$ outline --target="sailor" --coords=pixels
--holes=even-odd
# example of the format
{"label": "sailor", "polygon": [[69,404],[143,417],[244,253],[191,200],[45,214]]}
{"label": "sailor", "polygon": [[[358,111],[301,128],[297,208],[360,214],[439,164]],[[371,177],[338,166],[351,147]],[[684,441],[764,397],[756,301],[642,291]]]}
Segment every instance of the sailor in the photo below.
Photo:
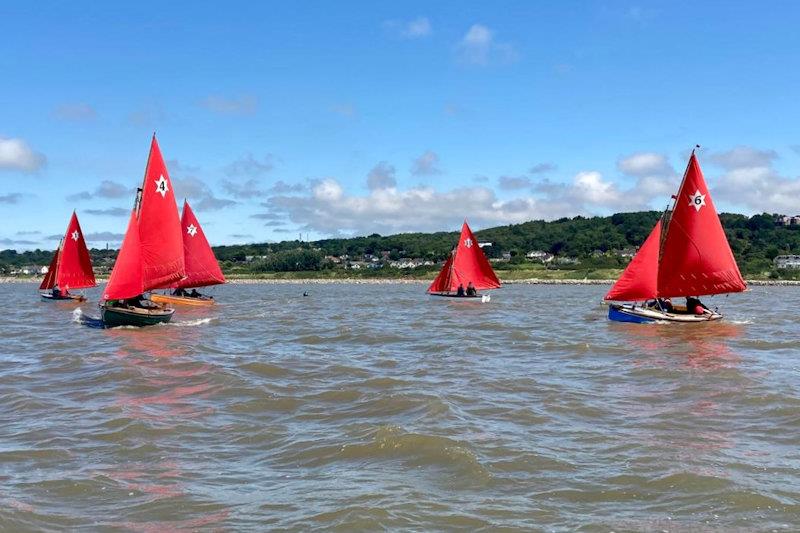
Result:
{"label": "sailor", "polygon": [[174,296],[185,296],[185,290],[182,288],[176,288],[174,292],[173,293]]}
{"label": "sailor", "polygon": [[198,298],[201,296],[199,292],[196,289],[192,289],[188,296],[194,298]]}
{"label": "sailor", "polygon": [[52,294],[53,298],[58,298],[61,296],[61,292],[58,286],[54,286],[52,289]]}
{"label": "sailor", "polygon": [[696,315],[710,314],[712,312],[696,297],[686,297],[686,308],[688,313],[692,313]]}
{"label": "sailor", "polygon": [[460,283],[457,289],[456,296],[461,297],[465,296],[465,292],[464,287],[462,283]]}
{"label": "sailor", "polygon": [[477,292],[472,282],[470,281],[467,286],[466,291],[466,295],[469,296],[476,296]]}

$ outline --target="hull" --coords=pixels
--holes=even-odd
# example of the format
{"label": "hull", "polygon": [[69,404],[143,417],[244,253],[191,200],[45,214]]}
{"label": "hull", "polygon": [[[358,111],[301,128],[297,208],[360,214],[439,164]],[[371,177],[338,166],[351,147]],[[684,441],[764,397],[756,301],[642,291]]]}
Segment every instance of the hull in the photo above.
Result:
{"label": "hull", "polygon": [[150,300],[157,303],[178,305],[197,306],[210,306],[215,305],[215,300],[207,297],[196,298],[180,296],[156,294],[150,294]]}
{"label": "hull", "polygon": [[174,309],[152,309],[109,307],[111,306],[101,305],[101,317],[106,328],[110,328],[122,326],[144,327],[169,322],[174,314]]}
{"label": "hull", "polygon": [[432,296],[446,297],[453,298],[481,298],[482,296],[481,294],[469,295],[462,295],[460,296],[455,293],[439,292],[430,292],[429,294]]}
{"label": "hull", "polygon": [[67,301],[82,302],[87,301],[85,297],[81,295],[76,295],[60,296],[56,297],[49,293],[40,293],[40,295],[44,300],[51,301]]}
{"label": "hull", "polygon": [[640,323],[649,323],[660,321],[686,323],[701,323],[723,319],[722,315],[715,313],[700,315],[677,313],[670,313],[650,308],[627,305],[611,304],[609,307],[608,316],[609,320],[621,322]]}

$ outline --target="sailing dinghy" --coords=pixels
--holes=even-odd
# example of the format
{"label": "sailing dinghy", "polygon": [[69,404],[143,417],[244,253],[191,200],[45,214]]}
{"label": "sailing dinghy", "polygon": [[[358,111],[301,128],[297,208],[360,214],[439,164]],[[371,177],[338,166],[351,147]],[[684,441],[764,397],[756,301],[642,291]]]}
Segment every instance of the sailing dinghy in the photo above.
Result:
{"label": "sailing dinghy", "polygon": [[103,321],[106,327],[127,326],[144,326],[170,322],[175,310],[153,302],[145,297],[144,293],[155,289],[168,288],[186,276],[180,223],[171,180],[154,134],[152,140],[142,188],[138,190],[124,239],[103,295],[104,302],[100,306]]}
{"label": "sailing dinghy", "polygon": [[697,323],[722,319],[722,315],[715,311],[705,310],[700,314],[684,307],[661,305],[665,298],[680,297],[694,298],[698,296],[741,292],[747,289],[728,242],[696,157],[693,151],[672,208],[665,212],[630,263],[605,297],[606,301],[647,302],[643,305],[610,303],[608,317],[615,321],[643,323],[660,321]]}
{"label": "sailing dinghy", "polygon": [[91,260],[76,213],[73,213],[64,236],[61,240],[50,264],[48,271],[39,288],[41,297],[47,300],[71,300],[80,302],[85,301],[85,297],[81,295],[73,295],[69,293],[70,290],[87,288],[96,286]]}
{"label": "sailing dinghy", "polygon": [[181,225],[186,277],[176,283],[172,294],[151,294],[151,300],[159,303],[198,306],[207,306],[212,305],[216,302],[212,297],[203,295],[191,296],[186,289],[195,289],[225,283],[226,281],[218,262],[197,218],[185,199],[181,220]]}
{"label": "sailing dinghy", "polygon": [[[476,291],[501,288],[501,284],[465,219],[462,228],[458,243],[449,256],[442,269],[426,291],[433,296],[481,298],[488,301],[488,295],[481,295]],[[472,294],[467,289],[471,284],[475,290]]]}

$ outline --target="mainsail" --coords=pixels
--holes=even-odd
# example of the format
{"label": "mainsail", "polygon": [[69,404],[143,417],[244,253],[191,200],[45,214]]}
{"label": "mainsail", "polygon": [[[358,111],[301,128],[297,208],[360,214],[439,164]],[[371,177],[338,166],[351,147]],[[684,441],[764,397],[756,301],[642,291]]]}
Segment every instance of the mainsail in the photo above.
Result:
{"label": "mainsail", "polygon": [[426,292],[455,292],[460,285],[466,288],[470,282],[478,290],[492,289],[499,288],[501,284],[466,221],[463,224],[458,244],[449,257],[439,274],[430,286]]}
{"label": "mainsail", "polygon": [[710,195],[694,151],[691,156],[672,211],[661,219],[631,262],[606,296],[606,300],[626,300],[633,301],[661,297],[697,296],[745,291],[746,287],[735,260]]}
{"label": "mainsail", "polygon": [[64,237],[61,241],[52,261],[47,274],[39,289],[51,289],[56,286],[63,290],[87,288],[94,287],[96,283],[92,267],[91,260],[76,213],[73,212]]}
{"label": "mainsail", "polygon": [[143,271],[143,289],[147,291],[158,288],[166,288],[185,277],[185,269],[181,228],[171,180],[168,173],[155,136],[153,136],[143,183],[141,199],[138,210],[138,225]]}
{"label": "mainsail", "polygon": [[176,288],[188,288],[208,286],[225,283],[225,279],[217,260],[199,223],[189,204],[185,200],[181,221],[186,277],[175,284]]}

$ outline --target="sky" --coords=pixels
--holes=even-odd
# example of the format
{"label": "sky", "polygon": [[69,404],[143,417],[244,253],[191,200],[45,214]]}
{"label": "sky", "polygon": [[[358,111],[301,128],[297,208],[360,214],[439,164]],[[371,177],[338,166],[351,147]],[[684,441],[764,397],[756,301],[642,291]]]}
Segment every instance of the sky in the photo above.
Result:
{"label": "sky", "polygon": [[75,208],[90,246],[118,246],[146,163],[150,137],[155,130],[179,200],[188,197],[212,245],[416,231],[456,230],[465,217],[475,229],[530,220],[664,208],[677,188],[692,146],[700,144],[699,159],[719,211],[800,213],[800,31],[800,3],[775,1],[766,9],[758,2],[617,2],[613,1],[513,2],[148,2],[99,4],[88,2],[0,2],[0,249],[54,248]]}

